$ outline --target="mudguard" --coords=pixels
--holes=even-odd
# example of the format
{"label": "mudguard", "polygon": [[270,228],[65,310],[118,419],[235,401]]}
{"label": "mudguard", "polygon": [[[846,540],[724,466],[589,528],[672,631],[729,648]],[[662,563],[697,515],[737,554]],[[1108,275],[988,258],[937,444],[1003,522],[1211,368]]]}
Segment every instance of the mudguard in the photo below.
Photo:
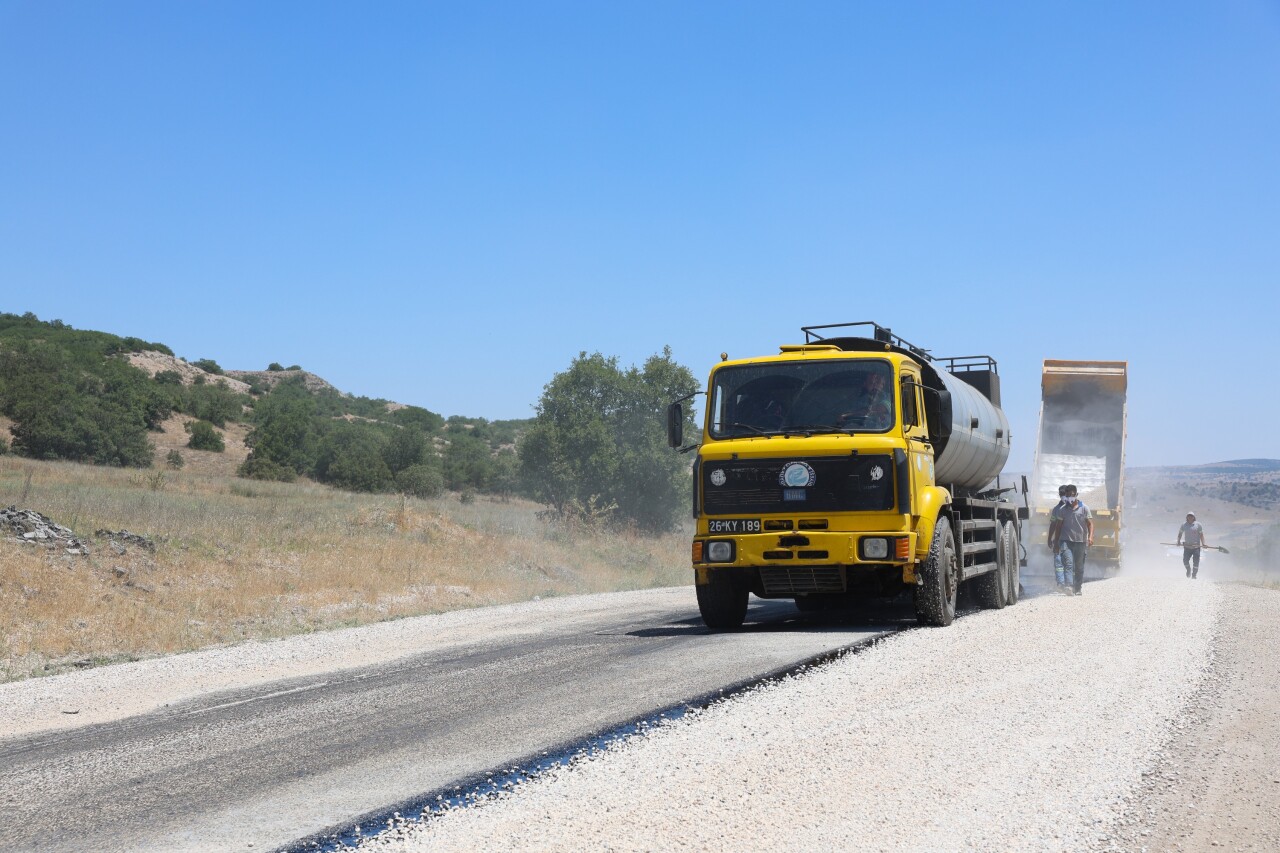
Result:
{"label": "mudguard", "polygon": [[931,546],[934,529],[943,508],[951,504],[951,496],[948,490],[940,486],[929,486],[920,489],[917,498],[918,521],[915,528],[917,534],[915,560],[921,560],[927,556]]}

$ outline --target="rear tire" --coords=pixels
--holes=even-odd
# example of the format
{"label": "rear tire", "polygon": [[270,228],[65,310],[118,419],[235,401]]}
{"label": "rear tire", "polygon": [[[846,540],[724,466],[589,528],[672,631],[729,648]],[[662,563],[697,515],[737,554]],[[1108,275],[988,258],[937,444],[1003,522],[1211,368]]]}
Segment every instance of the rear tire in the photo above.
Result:
{"label": "rear tire", "polygon": [[971,583],[976,601],[981,608],[988,609],[1002,609],[1008,602],[1008,587],[1009,579],[1007,569],[1003,555],[1003,544],[997,537],[996,544],[996,569],[974,578]]}
{"label": "rear tire", "polygon": [[713,631],[738,630],[744,622],[748,604],[749,592],[747,588],[736,583],[734,579],[723,572],[711,571],[708,584],[695,586],[700,613],[706,626]]}
{"label": "rear tire", "polygon": [[1019,544],[1017,528],[1013,522],[1005,522],[1001,531],[1000,542],[1004,565],[1008,575],[1008,593],[1007,604],[1012,605],[1018,603],[1021,591],[1020,586],[1020,567]]}
{"label": "rear tire", "polygon": [[940,515],[935,526],[929,554],[921,564],[919,571],[920,583],[916,588],[915,601],[917,620],[921,625],[948,626],[954,621],[958,586],[959,568],[957,564],[954,540],[949,519]]}

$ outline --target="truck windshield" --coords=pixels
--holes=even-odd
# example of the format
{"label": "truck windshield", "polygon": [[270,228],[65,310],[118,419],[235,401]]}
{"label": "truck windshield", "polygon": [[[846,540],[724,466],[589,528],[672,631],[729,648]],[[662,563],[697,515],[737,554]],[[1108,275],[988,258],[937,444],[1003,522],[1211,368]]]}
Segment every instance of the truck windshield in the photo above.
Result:
{"label": "truck windshield", "polygon": [[894,424],[893,370],[890,362],[880,359],[785,362],[722,368],[714,375],[710,403],[710,433],[713,438],[733,438],[754,435],[770,435],[811,432],[884,432]]}

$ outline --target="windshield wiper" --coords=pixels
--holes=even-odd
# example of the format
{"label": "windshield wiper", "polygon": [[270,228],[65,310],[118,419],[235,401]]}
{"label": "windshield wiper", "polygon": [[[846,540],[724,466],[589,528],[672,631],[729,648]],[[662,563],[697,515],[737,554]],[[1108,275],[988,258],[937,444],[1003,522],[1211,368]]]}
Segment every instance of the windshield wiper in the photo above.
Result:
{"label": "windshield wiper", "polygon": [[807,437],[816,433],[825,433],[852,434],[858,431],[850,428],[840,427],[828,424],[813,424],[811,425],[792,425],[780,430],[780,434],[801,434]]}
{"label": "windshield wiper", "polygon": [[728,428],[740,428],[748,430],[755,434],[767,436],[780,434],[776,430],[772,431],[767,431],[751,424],[735,422],[728,425]]}

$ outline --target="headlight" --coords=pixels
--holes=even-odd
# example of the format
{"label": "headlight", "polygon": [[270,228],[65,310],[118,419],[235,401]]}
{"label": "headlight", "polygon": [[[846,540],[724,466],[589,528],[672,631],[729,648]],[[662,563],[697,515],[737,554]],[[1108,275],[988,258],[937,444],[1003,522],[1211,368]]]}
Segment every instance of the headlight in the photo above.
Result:
{"label": "headlight", "polygon": [[734,559],[734,543],[730,541],[709,541],[706,546],[706,558],[708,562],[732,562]]}
{"label": "headlight", "polygon": [[864,559],[884,559],[888,557],[889,551],[889,544],[887,538],[877,537],[862,538],[860,545],[861,551],[861,557]]}

